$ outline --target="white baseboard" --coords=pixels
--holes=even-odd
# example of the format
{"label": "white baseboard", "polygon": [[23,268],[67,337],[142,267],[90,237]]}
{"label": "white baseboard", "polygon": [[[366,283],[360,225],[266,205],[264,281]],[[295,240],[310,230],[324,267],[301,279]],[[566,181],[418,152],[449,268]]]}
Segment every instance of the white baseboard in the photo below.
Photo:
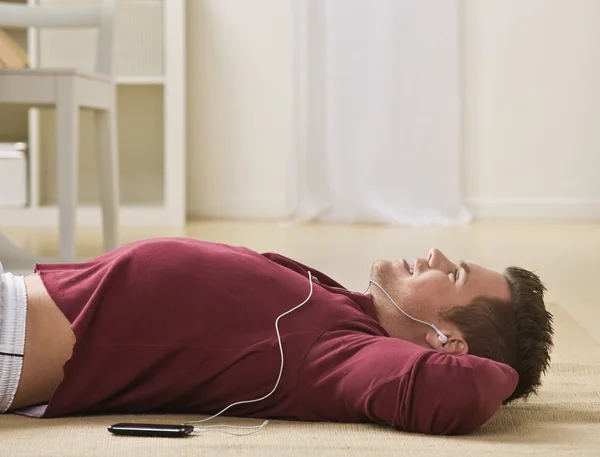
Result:
{"label": "white baseboard", "polygon": [[248,195],[242,198],[227,200],[215,200],[199,202],[194,210],[190,212],[189,217],[193,219],[198,218],[233,219],[247,219],[251,220],[262,219],[283,219],[285,216],[285,195]]}
{"label": "white baseboard", "polygon": [[467,198],[467,203],[475,219],[505,219],[528,220],[600,220],[600,199],[567,198],[525,198],[481,197]]}
{"label": "white baseboard", "polygon": [[[600,220],[600,199],[560,198],[511,198],[489,197],[473,197],[466,200],[474,219],[552,220]],[[191,217],[234,219],[270,219],[283,220],[285,216],[285,201],[284,196],[251,196],[233,201],[222,202],[205,202],[201,212],[191,213]],[[57,208],[15,209],[2,209],[0,211],[0,227],[57,227],[58,213]],[[154,226],[180,226],[178,219],[169,214],[166,209],[158,207],[123,207],[121,211],[121,225],[127,227]],[[78,227],[100,227],[101,217],[99,208],[82,207],[78,209]]]}
{"label": "white baseboard", "polygon": [[[120,208],[120,226],[125,227],[183,227],[180,219],[162,207],[126,206]],[[18,209],[0,208],[0,228],[5,227],[58,227],[58,209],[54,207],[39,207]],[[101,227],[101,212],[99,207],[90,207],[82,206],[77,209],[77,227]]]}
{"label": "white baseboard", "polygon": [[[600,199],[566,198],[514,198],[492,197],[473,197],[467,199],[467,204],[472,213],[474,219],[543,220],[600,220]],[[278,219],[283,220],[285,216],[285,201],[283,197],[275,196],[248,196],[243,199],[238,199],[225,202],[221,201],[203,202],[201,210],[191,214],[192,218],[254,219]]]}

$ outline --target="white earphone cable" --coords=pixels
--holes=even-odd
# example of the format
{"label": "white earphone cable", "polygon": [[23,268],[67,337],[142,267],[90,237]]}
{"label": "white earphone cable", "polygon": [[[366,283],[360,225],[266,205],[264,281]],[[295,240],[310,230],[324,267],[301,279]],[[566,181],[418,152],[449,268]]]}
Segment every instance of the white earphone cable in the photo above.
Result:
{"label": "white earphone cable", "polygon": [[446,336],[433,324],[427,322],[413,317],[406,312],[397,304],[383,287],[373,280],[369,280],[369,285],[366,290],[365,293],[370,289],[370,283],[375,284],[387,297],[402,313],[411,319],[415,321],[423,324],[428,326],[434,330],[438,336],[438,339],[443,343],[441,344],[446,344],[448,340]]}
{"label": "white earphone cable", "polygon": [[[259,432],[267,425],[269,421],[265,420],[260,426],[238,426],[221,424],[217,425],[209,426],[194,426],[194,432],[202,432],[215,431],[235,436],[246,436],[254,434]],[[253,430],[246,433],[233,433],[222,430],[218,430],[218,428],[246,429]]]}
{"label": "white earphone cable", "polygon": [[[313,292],[313,284],[311,272],[309,270],[308,275],[310,287],[309,294],[305,300],[293,308],[279,315],[275,322],[275,327],[280,351],[281,363],[279,373],[275,384],[271,391],[265,395],[257,399],[240,401],[233,403],[212,416],[201,420],[184,422],[186,424],[203,423],[218,417],[231,408],[238,405],[252,403],[261,401],[267,398],[275,392],[280,382],[282,376],[284,365],[284,355],[281,337],[279,329],[279,320],[286,315],[291,313],[299,308],[308,302],[312,296]],[[223,424],[199,426],[194,426],[194,432],[200,432],[215,431],[236,436],[245,436],[260,432],[270,421],[266,420],[259,426],[240,426]],[[401,312],[408,317],[413,320],[428,326],[434,330],[443,344],[447,343],[447,337],[440,332],[435,325],[413,317],[404,311],[392,298],[383,287],[371,279],[365,293],[369,291],[371,283],[376,285]],[[220,430],[222,428],[253,430],[247,433],[233,433]]]}
{"label": "white earphone cable", "polygon": [[[310,288],[308,297],[303,302],[291,309],[279,315],[275,322],[275,328],[278,340],[281,358],[281,364],[279,374],[274,387],[269,393],[257,399],[240,401],[233,403],[214,415],[204,419],[196,421],[191,421],[185,423],[187,424],[202,423],[218,417],[226,411],[234,406],[262,401],[267,398],[275,392],[280,382],[282,376],[284,365],[284,355],[279,327],[279,320],[284,316],[294,311],[304,305],[311,298],[313,291],[313,284],[311,271],[308,272]],[[259,432],[268,422],[266,419],[260,426],[236,426],[223,424],[212,426],[194,426],[194,432],[201,432],[213,430],[235,435],[239,434],[225,432],[217,428],[252,429],[255,431],[249,433],[240,435],[243,436]]]}

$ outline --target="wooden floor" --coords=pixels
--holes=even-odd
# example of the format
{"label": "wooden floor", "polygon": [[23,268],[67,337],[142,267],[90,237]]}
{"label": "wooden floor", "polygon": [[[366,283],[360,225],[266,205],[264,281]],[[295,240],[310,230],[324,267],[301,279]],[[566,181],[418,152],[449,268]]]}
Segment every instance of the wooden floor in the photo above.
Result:
{"label": "wooden floor", "polygon": [[[370,263],[381,258],[391,259],[425,257],[431,247],[437,247],[454,260],[471,260],[499,270],[511,265],[516,265],[536,271],[548,286],[547,300],[559,303],[600,344],[600,286],[600,223],[521,223],[479,222],[467,226],[421,229],[366,225],[323,225],[287,226],[274,222],[200,221],[189,223],[185,229],[122,229],[121,240],[123,244],[140,239],[165,236],[182,236],[246,246],[261,252],[276,251],[323,271],[351,289],[362,291],[367,286]],[[52,256],[57,254],[57,232],[53,230],[25,229],[8,229],[3,232],[16,244],[38,254]],[[96,230],[81,230],[78,234],[78,254],[82,259],[101,254],[100,232]]]}

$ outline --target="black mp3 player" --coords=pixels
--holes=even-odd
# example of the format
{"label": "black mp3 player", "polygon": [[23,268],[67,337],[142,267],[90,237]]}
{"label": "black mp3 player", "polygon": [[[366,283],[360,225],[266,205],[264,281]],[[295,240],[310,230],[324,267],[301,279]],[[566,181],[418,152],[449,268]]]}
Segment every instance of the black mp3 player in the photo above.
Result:
{"label": "black mp3 player", "polygon": [[192,425],[181,424],[177,425],[161,424],[125,423],[119,423],[108,426],[108,431],[116,435],[118,435],[152,437],[185,437],[189,435],[193,432],[194,428]]}

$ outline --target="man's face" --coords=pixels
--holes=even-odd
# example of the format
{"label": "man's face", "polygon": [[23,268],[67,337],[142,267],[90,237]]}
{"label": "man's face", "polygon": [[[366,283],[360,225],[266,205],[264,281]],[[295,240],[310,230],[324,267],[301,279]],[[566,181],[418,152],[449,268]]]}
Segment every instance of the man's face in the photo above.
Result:
{"label": "man's face", "polygon": [[[413,262],[401,261],[378,261],[371,267],[371,279],[381,285],[404,311],[416,318],[432,323],[445,333],[439,316],[441,311],[460,305],[467,305],[474,299],[481,296],[493,297],[508,300],[511,295],[509,285],[503,274],[471,262],[462,262],[454,263],[444,256],[442,252],[436,249],[431,249],[428,258],[418,258]],[[419,343],[429,328],[409,319],[396,309],[398,316],[398,333],[406,335],[406,339]],[[370,287],[375,300],[386,306],[387,297],[381,295],[375,286]]]}

